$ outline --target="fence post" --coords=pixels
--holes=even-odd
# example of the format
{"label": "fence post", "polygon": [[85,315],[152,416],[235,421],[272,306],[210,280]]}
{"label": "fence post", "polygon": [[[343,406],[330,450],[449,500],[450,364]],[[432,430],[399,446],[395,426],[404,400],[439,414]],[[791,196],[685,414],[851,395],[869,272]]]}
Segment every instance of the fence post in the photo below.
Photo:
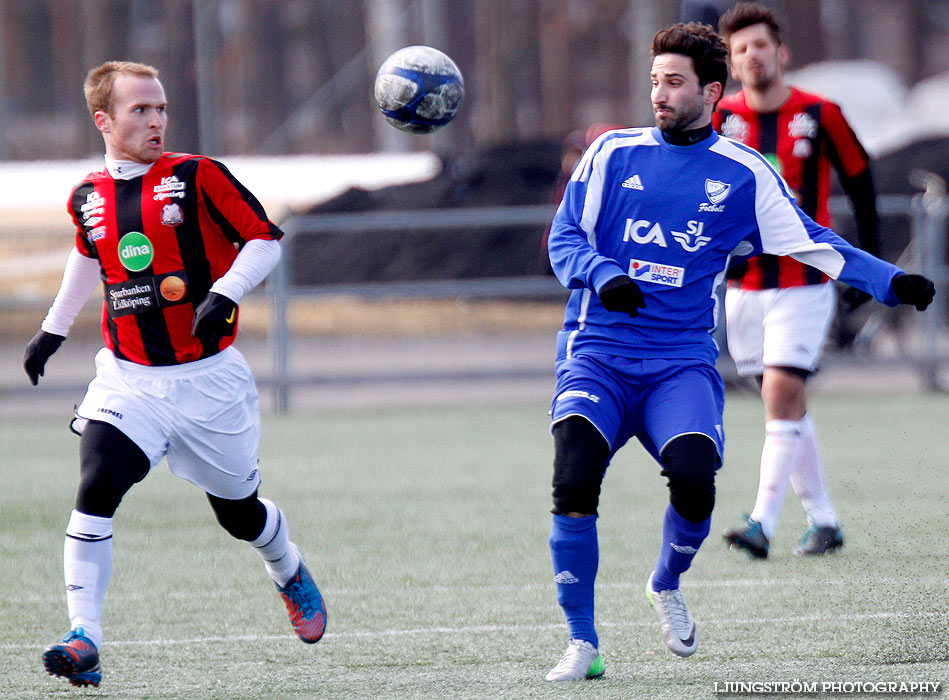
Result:
{"label": "fence post", "polygon": [[949,268],[947,264],[947,203],[945,193],[945,182],[935,174],[918,171],[913,173],[918,183],[925,187],[925,191],[913,198],[913,237],[915,241],[917,269],[934,282],[936,289],[934,300],[921,320],[923,340],[921,363],[924,385],[930,391],[942,391],[939,381],[939,371],[941,364],[939,343],[941,329],[946,319],[947,305],[946,294],[949,289]]}
{"label": "fence post", "polygon": [[284,237],[281,256],[269,279],[271,303],[270,321],[268,328],[270,339],[274,411],[279,414],[286,414],[289,406],[289,387],[287,363],[288,355],[287,309],[288,295],[288,261],[290,250],[290,244],[294,227],[291,219],[284,228]]}

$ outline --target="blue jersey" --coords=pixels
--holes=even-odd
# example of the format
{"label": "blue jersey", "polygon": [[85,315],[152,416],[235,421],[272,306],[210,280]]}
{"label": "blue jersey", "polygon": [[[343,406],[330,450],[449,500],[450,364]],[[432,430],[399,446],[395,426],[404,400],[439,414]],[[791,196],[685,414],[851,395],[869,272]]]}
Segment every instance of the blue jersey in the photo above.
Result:
{"label": "blue jersey", "polygon": [[[735,260],[763,253],[789,255],[871,295],[886,305],[898,305],[890,280],[903,271],[856,248],[802,212],[785,182],[758,152],[715,133],[695,145],[677,146],[667,143],[657,128],[611,130],[596,140],[578,162],[550,228],[548,247],[552,268],[563,285],[573,291],[566,306],[563,328],[558,335],[558,360],[584,351],[632,358],[689,358],[714,363],[719,351],[712,337],[718,314],[716,289]],[[607,311],[596,296],[606,282],[624,273],[639,283],[646,305],[635,320],[624,313]]]}

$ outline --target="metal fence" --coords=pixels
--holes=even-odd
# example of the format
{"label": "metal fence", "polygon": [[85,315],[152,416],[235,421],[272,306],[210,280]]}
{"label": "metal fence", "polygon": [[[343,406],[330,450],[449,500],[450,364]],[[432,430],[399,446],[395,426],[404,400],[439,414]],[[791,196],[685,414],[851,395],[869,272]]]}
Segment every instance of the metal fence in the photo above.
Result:
{"label": "metal fence", "polygon": [[[946,350],[941,341],[947,318],[949,283],[949,262],[947,240],[949,236],[949,201],[946,196],[945,183],[938,176],[925,174],[924,178],[926,189],[924,193],[912,197],[908,203],[908,212],[911,219],[911,238],[910,243],[900,262],[904,269],[916,271],[932,279],[936,287],[936,295],[930,308],[917,321],[920,327],[922,343],[919,356],[915,360],[923,375],[925,386],[932,391],[947,389],[940,384],[939,374],[942,365],[947,361]],[[901,212],[905,202],[900,201],[892,203],[900,206]]]}
{"label": "metal fence", "polygon": [[[551,276],[500,277],[473,279],[437,279],[347,284],[301,285],[291,279],[289,261],[293,259],[294,244],[308,238],[340,233],[356,237],[381,231],[402,230],[424,231],[449,230],[457,233],[468,230],[518,226],[537,226],[540,232],[550,222],[555,210],[550,204],[512,207],[418,210],[309,215],[292,217],[282,223],[284,256],[269,278],[268,291],[270,298],[269,339],[272,373],[269,384],[273,392],[273,408],[278,412],[288,411],[292,387],[313,383],[314,378],[292,375],[288,369],[293,337],[288,328],[287,311],[290,300],[302,297],[314,298],[341,295],[363,298],[447,298],[566,299],[567,291]],[[900,361],[918,366],[928,390],[939,390],[939,370],[949,359],[940,341],[946,322],[949,269],[947,265],[947,197],[938,182],[929,180],[926,192],[918,195],[890,195],[877,198],[880,215],[906,216],[910,223],[910,242],[899,262],[904,268],[924,274],[936,283],[937,294],[930,311],[918,318],[914,329],[922,338],[914,355]],[[850,217],[849,201],[835,196],[830,204],[836,218]],[[878,332],[882,323],[872,316],[861,332],[864,340]]]}

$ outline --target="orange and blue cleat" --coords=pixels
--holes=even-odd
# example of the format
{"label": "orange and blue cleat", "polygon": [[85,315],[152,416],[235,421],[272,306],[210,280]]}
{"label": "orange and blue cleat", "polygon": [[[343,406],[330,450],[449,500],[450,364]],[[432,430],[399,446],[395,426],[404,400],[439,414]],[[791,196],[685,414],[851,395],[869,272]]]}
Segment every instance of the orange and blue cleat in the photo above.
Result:
{"label": "orange and blue cleat", "polygon": [[82,687],[89,686],[98,687],[101,680],[101,671],[98,650],[91,640],[86,637],[83,628],[79,627],[66,634],[61,643],[52,644],[46,647],[43,654],[43,662],[46,670],[50,675],[63,677],[76,687]]}
{"label": "orange and blue cleat", "polygon": [[295,575],[285,587],[275,584],[279,593],[285,604],[294,630],[297,635],[303,642],[311,644],[319,641],[323,636],[327,617],[325,605],[319,590],[311,576],[306,566],[301,559],[300,567]]}

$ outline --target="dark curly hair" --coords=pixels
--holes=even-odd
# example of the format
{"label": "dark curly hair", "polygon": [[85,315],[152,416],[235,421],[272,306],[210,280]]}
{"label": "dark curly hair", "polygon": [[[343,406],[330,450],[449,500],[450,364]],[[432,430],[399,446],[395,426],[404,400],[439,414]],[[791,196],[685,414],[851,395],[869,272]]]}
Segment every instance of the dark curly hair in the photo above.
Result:
{"label": "dark curly hair", "polygon": [[701,87],[713,82],[720,82],[724,91],[728,74],[727,62],[728,48],[724,41],[709,25],[693,22],[687,24],[679,23],[661,30],[653,38],[650,54],[653,59],[660,54],[671,53],[684,55],[691,58]]}

